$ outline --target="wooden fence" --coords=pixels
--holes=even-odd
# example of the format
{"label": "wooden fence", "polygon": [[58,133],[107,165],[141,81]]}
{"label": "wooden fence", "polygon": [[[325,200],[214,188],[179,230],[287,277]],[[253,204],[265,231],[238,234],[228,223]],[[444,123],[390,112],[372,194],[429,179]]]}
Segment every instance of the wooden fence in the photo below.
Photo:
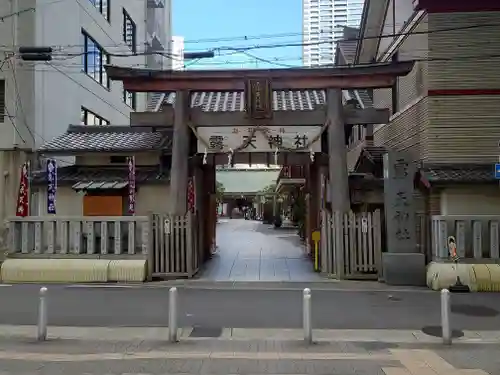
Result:
{"label": "wooden fence", "polygon": [[454,236],[456,241],[457,250],[457,254],[461,259],[480,260],[484,260],[494,262],[500,261],[500,216],[480,215],[482,216],[454,216],[456,215],[445,216],[437,215],[432,217],[432,248],[433,258],[437,260],[442,259],[449,259],[448,240],[449,236]]}
{"label": "wooden fence", "polygon": [[382,240],[381,215],[379,210],[372,213],[353,213],[343,214],[336,212],[332,214],[322,210],[322,221],[320,263],[322,272],[339,278],[356,279],[377,279],[381,270],[381,256]]}
{"label": "wooden fence", "polygon": [[199,253],[200,239],[196,215],[176,216],[165,214],[152,214],[148,216],[121,216],[117,217],[69,216],[35,216],[10,218],[8,222],[8,237],[7,246],[10,257],[65,258],[147,259],[149,277],[191,277],[198,271],[200,259]]}
{"label": "wooden fence", "polygon": [[152,224],[152,242],[151,246],[152,250],[149,259],[152,275],[152,277],[163,278],[168,277],[170,278],[183,277],[191,278],[196,274],[199,268],[200,260],[199,247],[200,249],[200,241],[198,227],[198,221],[195,215],[189,213],[185,216],[176,216],[165,214],[153,214],[151,222]]}

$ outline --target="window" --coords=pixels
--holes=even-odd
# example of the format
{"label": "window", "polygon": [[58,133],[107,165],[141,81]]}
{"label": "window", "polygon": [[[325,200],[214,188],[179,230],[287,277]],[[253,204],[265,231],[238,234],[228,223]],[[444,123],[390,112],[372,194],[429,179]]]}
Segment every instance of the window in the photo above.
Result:
{"label": "window", "polygon": [[129,106],[133,109],[136,110],[136,93],[134,92],[130,92],[126,90],[123,90],[123,101]]}
{"label": "window", "polygon": [[98,10],[98,12],[102,14],[105,19],[109,22],[110,20],[110,4],[109,0],[89,0],[92,5]]}
{"label": "window", "polygon": [[110,81],[105,70],[104,66],[111,63],[110,55],[93,39],[89,35],[82,31],[84,42],[84,49],[83,60],[84,72],[91,77],[97,82],[106,88],[110,88]]}
{"label": "window", "polygon": [[4,122],[5,112],[5,105],[6,107],[5,98],[5,80],[0,80],[0,122]]}
{"label": "window", "polygon": [[102,117],[87,109],[83,107],[81,109],[81,125],[102,125],[100,126],[110,125],[110,122]]}
{"label": "window", "polygon": [[128,13],[123,8],[123,39],[125,42],[134,53],[136,52],[136,25]]}

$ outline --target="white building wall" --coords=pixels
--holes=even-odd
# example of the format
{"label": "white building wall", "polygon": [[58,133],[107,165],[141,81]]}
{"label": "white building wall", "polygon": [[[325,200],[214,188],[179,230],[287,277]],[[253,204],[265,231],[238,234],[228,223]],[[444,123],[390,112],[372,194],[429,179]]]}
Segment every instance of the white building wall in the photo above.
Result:
{"label": "white building wall", "polygon": [[184,70],[184,37],[180,36],[173,36],[172,39],[172,53],[173,57],[172,62],[172,69],[175,70]]}
{"label": "white building wall", "polygon": [[440,194],[440,209],[441,215],[500,215],[500,188],[497,186],[479,186],[477,185],[473,187],[452,187],[444,189]]}
{"label": "white building wall", "polygon": [[343,26],[359,27],[364,1],[365,0],[303,0],[303,39],[304,43],[303,52],[303,66],[316,66],[334,63],[335,41],[343,38]]}

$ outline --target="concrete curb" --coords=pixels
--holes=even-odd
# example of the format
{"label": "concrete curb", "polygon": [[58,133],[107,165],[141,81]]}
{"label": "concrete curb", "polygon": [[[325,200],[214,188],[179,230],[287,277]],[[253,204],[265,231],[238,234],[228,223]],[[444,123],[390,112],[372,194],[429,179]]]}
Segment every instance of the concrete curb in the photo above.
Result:
{"label": "concrete curb", "polygon": [[258,282],[260,281],[250,282],[245,281],[239,282],[233,282],[219,281],[209,282],[202,280],[174,280],[170,281],[147,283],[121,283],[115,284],[105,283],[79,284],[67,285],[68,288],[157,288],[166,288],[175,287],[187,289],[218,290],[267,290],[272,291],[276,290],[283,291],[293,291],[302,290],[306,288],[323,291],[362,292],[387,292],[434,293],[436,292],[427,288],[411,287],[394,287],[376,283],[352,283],[346,284],[342,282],[335,281],[295,282]]}
{"label": "concrete curb", "polygon": [[[72,327],[49,326],[48,335],[50,339],[93,341],[168,341],[168,327]],[[443,342],[440,338],[427,335],[421,331],[413,330],[337,330],[319,329],[314,331],[314,340],[318,342],[379,342],[399,344],[438,344]],[[194,338],[190,337],[193,327],[179,328],[179,336],[181,340],[222,340],[245,341],[303,341],[303,333],[302,329],[256,329],[224,328],[220,337]],[[464,337],[454,339],[454,344],[500,344],[500,331],[464,331]],[[36,326],[26,326],[0,325],[0,339],[31,339],[36,337]]]}

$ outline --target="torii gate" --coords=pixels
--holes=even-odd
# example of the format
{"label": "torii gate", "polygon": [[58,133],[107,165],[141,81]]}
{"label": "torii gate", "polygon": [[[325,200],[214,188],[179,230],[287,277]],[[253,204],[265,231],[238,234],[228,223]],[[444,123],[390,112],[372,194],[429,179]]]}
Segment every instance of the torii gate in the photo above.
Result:
{"label": "torii gate", "polygon": [[[173,126],[173,143],[171,177],[171,201],[172,213],[182,215],[186,213],[188,174],[189,130],[188,121],[196,126],[275,126],[279,127],[292,126],[317,126],[323,124],[328,127],[328,160],[332,210],[344,212],[349,210],[349,194],[345,136],[344,127],[359,124],[375,124],[388,122],[390,112],[386,109],[348,109],[343,107],[342,98],[342,89],[364,89],[387,88],[394,86],[397,76],[405,76],[413,69],[414,61],[362,65],[348,67],[274,69],[268,70],[215,70],[187,71],[153,70],[110,66],[106,67],[108,77],[113,80],[123,81],[124,89],[131,92],[176,92],[176,98],[172,114],[166,126]],[[202,112],[189,106],[190,93],[200,91],[218,92],[223,91],[244,91],[246,104],[244,112]],[[277,111],[272,109],[272,90],[326,90],[326,106],[312,111]]]}

